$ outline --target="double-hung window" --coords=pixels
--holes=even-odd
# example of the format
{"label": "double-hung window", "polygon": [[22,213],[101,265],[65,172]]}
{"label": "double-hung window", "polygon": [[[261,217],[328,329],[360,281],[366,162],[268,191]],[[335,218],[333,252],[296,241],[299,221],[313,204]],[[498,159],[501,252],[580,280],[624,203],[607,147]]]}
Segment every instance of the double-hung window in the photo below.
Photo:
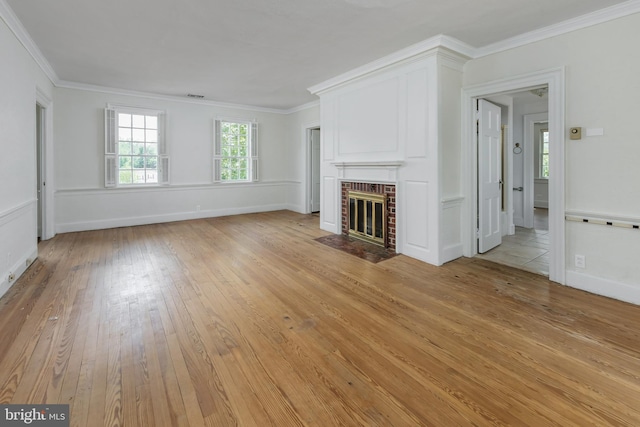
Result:
{"label": "double-hung window", "polygon": [[540,165],[539,176],[541,178],[549,178],[549,132],[546,128],[540,131],[540,147],[539,154],[540,152],[539,165]]}
{"label": "double-hung window", "polygon": [[257,123],[253,121],[215,119],[214,139],[214,182],[237,182],[258,181],[258,145]]}
{"label": "double-hung window", "polygon": [[143,186],[150,185],[169,184],[169,162],[164,134],[164,113],[160,111],[140,109],[131,107],[118,107],[108,106],[105,112],[105,187]]}

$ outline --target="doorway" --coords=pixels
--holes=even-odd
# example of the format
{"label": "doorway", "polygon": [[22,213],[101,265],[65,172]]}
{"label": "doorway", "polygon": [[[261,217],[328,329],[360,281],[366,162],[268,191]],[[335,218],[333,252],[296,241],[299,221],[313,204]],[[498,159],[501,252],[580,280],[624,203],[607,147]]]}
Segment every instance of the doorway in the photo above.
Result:
{"label": "doorway", "polygon": [[304,195],[304,207],[303,212],[315,214],[319,214],[321,207],[321,157],[322,153],[321,144],[321,131],[319,122],[313,122],[302,125],[302,130],[305,158],[305,171],[303,187]]}
{"label": "doorway", "polygon": [[[522,76],[505,79],[463,88],[463,124],[463,150],[465,166],[465,201],[464,217],[467,225],[463,229],[464,236],[463,249],[464,256],[471,257],[478,255],[477,229],[478,225],[478,162],[479,156],[477,144],[476,100],[527,91],[542,87],[548,87],[548,128],[550,139],[555,142],[549,148],[549,169],[548,248],[549,279],[559,283],[565,283],[564,193],[564,69],[555,69]],[[506,152],[511,154],[519,141],[509,138],[509,148]],[[512,188],[517,187],[513,180],[508,184]]]}
{"label": "doorway", "polygon": [[[512,121],[508,127],[513,130],[510,135],[512,142],[507,142],[505,137],[502,145],[512,150],[511,156],[502,156],[505,165],[503,169],[506,181],[514,184],[504,186],[503,191],[505,202],[503,206],[502,238],[498,245],[492,245],[489,251],[483,249],[483,241],[484,233],[480,233],[478,251],[481,258],[547,276],[549,275],[549,237],[548,218],[549,144],[547,87],[535,88],[535,89],[502,95],[502,110],[512,111],[512,114],[503,114],[507,121]],[[479,160],[478,169],[481,176],[487,167],[482,160],[483,137],[479,137]],[[483,121],[481,116],[480,125],[484,126]],[[506,212],[514,213],[507,217]],[[479,204],[483,200],[479,195]],[[478,211],[482,218],[482,210]]]}
{"label": "doorway", "polygon": [[311,213],[319,213],[320,209],[320,154],[321,150],[320,143],[320,128],[314,128],[309,130],[310,162],[310,169],[311,173],[310,180],[310,195],[311,197],[309,201],[310,209]]}
{"label": "doorway", "polygon": [[36,208],[36,225],[38,239],[45,240],[55,237],[54,214],[53,141],[53,102],[46,93],[36,87],[35,112],[35,143],[36,162],[35,166]]}
{"label": "doorway", "polygon": [[44,116],[44,108],[36,102],[36,178],[37,218],[37,236],[38,240],[41,240],[43,235],[43,208],[42,185],[44,181],[43,178],[43,166],[42,158],[44,150],[43,144],[44,144],[43,132]]}

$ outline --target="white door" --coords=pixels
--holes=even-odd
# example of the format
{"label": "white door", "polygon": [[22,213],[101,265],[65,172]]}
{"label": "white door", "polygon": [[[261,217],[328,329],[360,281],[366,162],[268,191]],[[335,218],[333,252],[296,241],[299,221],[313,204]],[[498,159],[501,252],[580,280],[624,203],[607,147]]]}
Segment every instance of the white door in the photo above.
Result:
{"label": "white door", "polygon": [[311,212],[320,212],[320,129],[312,129],[311,132],[311,184]]}
{"label": "white door", "polygon": [[484,253],[501,244],[501,228],[500,224],[502,179],[501,174],[501,108],[485,100],[479,100],[478,107],[478,237],[478,253]]}

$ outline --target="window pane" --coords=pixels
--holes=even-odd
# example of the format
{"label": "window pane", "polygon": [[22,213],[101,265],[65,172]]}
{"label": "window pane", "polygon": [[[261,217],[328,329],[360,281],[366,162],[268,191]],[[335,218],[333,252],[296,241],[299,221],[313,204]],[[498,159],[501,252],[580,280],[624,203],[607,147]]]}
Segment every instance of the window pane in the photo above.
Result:
{"label": "window pane", "polygon": [[146,182],[149,183],[156,183],[158,182],[157,175],[157,171],[155,170],[147,170],[146,173]]}
{"label": "window pane", "polygon": [[134,170],[133,173],[133,182],[134,184],[138,184],[145,183],[145,173],[144,169],[142,170]]}
{"label": "window pane", "polygon": [[133,151],[132,149],[132,154],[137,155],[143,155],[145,150],[145,144],[143,143],[133,143],[132,145]]}
{"label": "window pane", "polygon": [[144,167],[144,157],[138,156],[137,157],[133,157],[133,168],[139,169],[143,169]]}
{"label": "window pane", "polygon": [[132,163],[131,157],[129,156],[120,156],[119,159],[119,165],[120,169],[131,169]]}
{"label": "window pane", "polygon": [[130,142],[119,142],[118,147],[118,153],[122,155],[132,154],[131,153],[132,148]]}
{"label": "window pane", "polygon": [[249,137],[250,129],[247,123],[221,122],[221,179],[234,181],[241,180],[248,180],[249,176]]}
{"label": "window pane", "polygon": [[134,127],[133,132],[133,141],[139,141],[144,142],[145,140],[145,131],[142,129],[135,129]]}
{"label": "window pane", "polygon": [[156,129],[158,128],[157,123],[157,117],[155,116],[146,116],[146,128],[149,129]]}
{"label": "window pane", "polygon": [[131,170],[127,170],[129,171],[120,171],[119,174],[119,183],[124,184],[131,184],[132,182],[132,174]]}
{"label": "window pane", "polygon": [[145,116],[141,115],[132,115],[132,126],[135,128],[144,128],[145,126]]}
{"label": "window pane", "polygon": [[158,140],[158,134],[157,130],[151,130],[147,129],[145,132],[146,138],[146,142],[157,142]]}
{"label": "window pane", "polygon": [[119,141],[131,141],[132,139],[131,129],[127,128],[119,128]]}
{"label": "window pane", "polygon": [[145,167],[148,169],[156,169],[157,167],[157,157],[153,156],[151,156],[146,158],[146,163]]}
{"label": "window pane", "polygon": [[146,146],[146,154],[151,155],[157,155],[158,153],[157,144],[153,143],[154,144],[147,143]]}
{"label": "window pane", "polygon": [[118,116],[118,125],[124,127],[130,127],[131,125],[131,116],[132,115],[128,114],[119,113]]}

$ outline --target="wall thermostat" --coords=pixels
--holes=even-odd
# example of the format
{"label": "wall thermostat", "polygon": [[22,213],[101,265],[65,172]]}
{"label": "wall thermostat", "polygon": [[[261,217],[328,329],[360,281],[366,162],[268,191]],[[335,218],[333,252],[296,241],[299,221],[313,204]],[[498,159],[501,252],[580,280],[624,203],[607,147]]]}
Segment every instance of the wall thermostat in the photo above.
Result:
{"label": "wall thermostat", "polygon": [[577,140],[581,139],[581,127],[573,127],[571,128],[570,129],[570,139],[573,140]]}

